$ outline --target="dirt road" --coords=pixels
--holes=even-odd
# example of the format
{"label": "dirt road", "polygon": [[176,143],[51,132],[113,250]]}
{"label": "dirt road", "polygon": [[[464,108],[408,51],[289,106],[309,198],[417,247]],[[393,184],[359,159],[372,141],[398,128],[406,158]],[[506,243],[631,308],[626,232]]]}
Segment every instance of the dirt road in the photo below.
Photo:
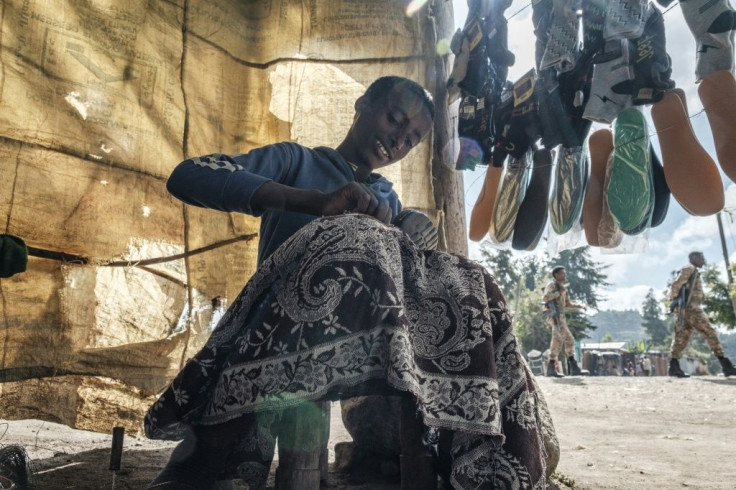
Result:
{"label": "dirt road", "polygon": [[[580,377],[557,380],[541,377],[539,382],[549,402],[561,445],[561,459],[558,471],[573,482],[576,489],[657,489],[690,488],[707,490],[736,488],[736,379],[703,377],[681,380],[659,377],[648,378]],[[36,470],[36,487],[40,489],[89,489],[138,490],[151,480],[166,460],[173,445],[127,435],[121,470],[114,478],[108,469],[111,437],[107,435],[70,429],[60,425],[36,420],[10,421],[0,444],[19,444],[25,447],[33,459]],[[340,475],[331,474],[332,490],[351,489],[398,489],[399,485],[349,486]],[[339,408],[333,409],[331,449],[336,442],[351,440],[340,423]]]}

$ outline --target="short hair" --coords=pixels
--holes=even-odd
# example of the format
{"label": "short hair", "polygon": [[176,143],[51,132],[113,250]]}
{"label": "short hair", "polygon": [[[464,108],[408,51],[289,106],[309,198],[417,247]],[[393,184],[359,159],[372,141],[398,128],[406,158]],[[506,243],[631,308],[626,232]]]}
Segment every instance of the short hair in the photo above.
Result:
{"label": "short hair", "polygon": [[435,114],[435,106],[432,95],[426,89],[416,82],[404,77],[396,76],[384,76],[374,81],[366,90],[365,95],[369,101],[374,102],[387,94],[398,85],[402,85],[421,99],[425,106],[428,110],[432,119],[434,120]]}
{"label": "short hair", "polygon": [[699,251],[691,251],[688,256],[689,260],[691,260],[695,257],[697,256],[704,257],[704,256],[703,252]]}
{"label": "short hair", "polygon": [[566,269],[565,268],[564,266],[557,265],[552,268],[551,272],[553,276],[558,272]]}

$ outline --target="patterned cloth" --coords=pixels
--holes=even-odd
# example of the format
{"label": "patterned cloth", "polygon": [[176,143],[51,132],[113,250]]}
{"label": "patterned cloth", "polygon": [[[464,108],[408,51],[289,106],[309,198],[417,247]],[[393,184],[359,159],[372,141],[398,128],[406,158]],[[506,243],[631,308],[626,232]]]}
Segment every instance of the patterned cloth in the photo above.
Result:
{"label": "patterned cloth", "polygon": [[364,215],[344,215],[313,220],[265,260],[223,317],[204,348],[188,362],[149,411],[144,422],[146,434],[153,439],[181,439],[193,424],[212,425],[241,417],[250,427],[233,453],[227,469],[229,476],[243,478],[255,489],[264,483],[273,454],[274,430],[282,410],[307,402],[343,398],[363,394],[388,394],[407,391],[414,395],[428,431],[427,438],[449,469],[448,477],[454,488],[545,488],[545,476],[539,403],[532,376],[519,351],[504,297],[491,276],[479,265],[464,258],[445,253],[417,249],[403,232]]}

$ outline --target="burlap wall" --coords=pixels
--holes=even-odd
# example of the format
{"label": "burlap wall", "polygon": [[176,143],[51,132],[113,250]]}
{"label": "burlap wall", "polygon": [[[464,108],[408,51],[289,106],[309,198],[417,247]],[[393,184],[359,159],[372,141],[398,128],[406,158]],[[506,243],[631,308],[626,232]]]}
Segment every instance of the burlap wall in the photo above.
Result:
{"label": "burlap wall", "polygon": [[[151,394],[161,388],[205,339],[214,296],[233,300],[255,269],[257,236],[182,259],[143,267],[137,261],[182,253],[235,237],[258,234],[257,219],[184,206],[166,193],[165,178],[184,157],[216,152],[245,152],[256,146],[290,139],[307,145],[336,145],[352,121],[354,101],[376,77],[387,74],[405,75],[440,93],[447,59],[437,55],[437,40],[452,30],[448,23],[449,2],[434,0],[409,17],[404,11],[408,1],[388,0],[147,0],[3,0],[0,46],[0,203],[0,231],[21,237],[31,247],[85,257],[87,265],[31,257],[28,272],[0,281],[0,380],[17,382],[36,377],[62,374],[108,376]],[[462,208],[461,198],[448,205],[436,196],[437,154],[446,159],[448,151],[427,140],[412,156],[384,173],[394,182],[405,206],[425,210],[436,219]],[[129,267],[107,267],[110,261],[130,261]]]}

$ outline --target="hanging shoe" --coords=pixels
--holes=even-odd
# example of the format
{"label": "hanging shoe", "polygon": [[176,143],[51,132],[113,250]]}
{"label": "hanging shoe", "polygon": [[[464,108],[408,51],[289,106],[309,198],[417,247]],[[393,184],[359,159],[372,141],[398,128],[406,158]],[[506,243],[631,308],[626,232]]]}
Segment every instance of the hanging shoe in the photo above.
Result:
{"label": "hanging shoe", "polygon": [[613,151],[613,137],[610,129],[605,128],[596,131],[589,136],[588,144],[591,167],[590,177],[586,188],[582,213],[584,230],[587,243],[591,246],[601,246],[598,235],[603,209],[603,203],[605,195],[604,190],[606,167],[609,157]]}
{"label": "hanging shoe", "polygon": [[573,148],[568,148],[563,146],[558,149],[555,172],[555,178],[549,204],[550,222],[555,233],[562,235],[570,230],[580,217],[583,204],[588,174],[588,161],[584,146],[580,146]]}
{"label": "hanging shoe", "polygon": [[679,359],[670,359],[670,363],[668,371],[668,375],[671,376],[681,378],[688,378],[691,376],[685,373],[681,368],[679,364]]}
{"label": "hanging shoe", "polygon": [[546,227],[548,212],[548,200],[552,171],[552,156],[549,149],[537,149],[533,154],[533,167],[530,181],[524,199],[519,208],[514,226],[512,242],[512,249],[530,251],[536,248]]}
{"label": "hanging shoe", "polygon": [[469,225],[469,239],[476,242],[482,240],[488,232],[490,227],[491,219],[493,215],[500,182],[504,167],[488,166],[482,188],[477,200],[472,210]]}
{"label": "hanging shoe", "polygon": [[499,188],[498,195],[490,225],[489,232],[490,238],[497,243],[503,243],[509,240],[513,232],[519,208],[524,198],[528,185],[530,173],[530,151],[519,158],[509,156],[506,163],[506,167]]}
{"label": "hanging shoe", "polygon": [[[598,239],[600,247],[610,249],[617,247],[621,242],[624,236],[621,230],[609,209],[607,199],[604,198],[600,222],[598,228]],[[607,194],[613,168],[614,155],[612,151],[607,161],[604,181],[604,197]]]}
{"label": "hanging shoe", "polygon": [[718,71],[705,76],[698,87],[698,93],[703,104],[713,136],[718,163],[726,175],[732,180],[736,180],[736,81],[731,71]]}
{"label": "hanging shoe", "polygon": [[734,34],[736,13],[730,4],[729,0],[681,0],[680,5],[686,22],[696,41],[696,82],[700,81],[712,73],[723,70],[730,72],[734,70]]}
{"label": "hanging shoe", "polygon": [[650,142],[650,157],[652,172],[652,177],[654,188],[654,206],[651,218],[651,228],[657,227],[663,223],[667,214],[671,194],[665,178],[664,170],[661,162],[653,147]]}
{"label": "hanging shoe", "polygon": [[613,168],[606,196],[607,203],[612,214],[623,231],[632,230],[639,226],[645,218],[645,213],[649,210],[652,193],[648,131],[646,121],[641,111],[636,108],[629,108],[622,112],[615,121],[614,132],[614,157]]}
{"label": "hanging shoe", "polygon": [[723,184],[716,164],[700,144],[693,131],[685,105],[684,91],[676,89],[667,93],[661,101],[652,106],[651,114],[660,143],[664,172],[669,189],[675,198],[689,214],[700,216],[709,216],[722,210],[725,203]]}

